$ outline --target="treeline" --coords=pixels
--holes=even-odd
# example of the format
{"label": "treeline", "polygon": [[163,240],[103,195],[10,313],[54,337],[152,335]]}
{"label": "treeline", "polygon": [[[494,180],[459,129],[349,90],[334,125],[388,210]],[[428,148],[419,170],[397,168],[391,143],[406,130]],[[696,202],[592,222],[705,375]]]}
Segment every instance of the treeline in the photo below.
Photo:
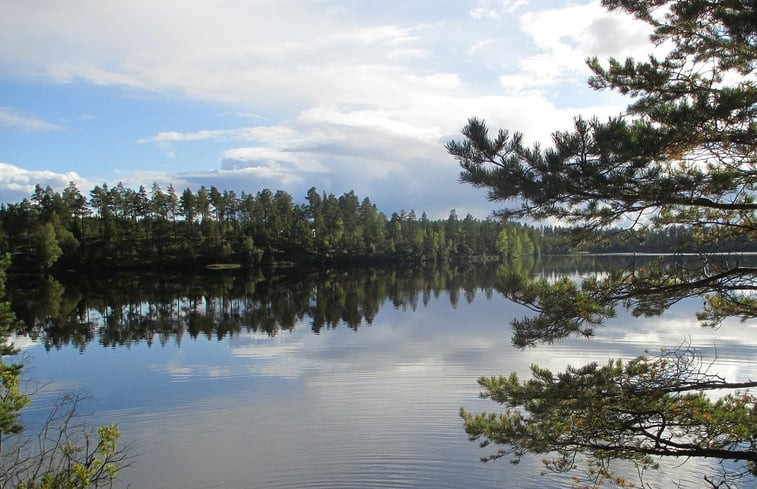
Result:
{"label": "treeline", "polygon": [[127,272],[111,274],[63,274],[59,277],[18,276],[9,291],[13,310],[22,323],[17,332],[43,342],[48,349],[71,345],[83,350],[93,342],[106,346],[129,346],[142,342],[163,344],[201,337],[220,340],[246,332],[262,333],[271,336],[298,328],[308,328],[317,333],[342,326],[356,330],[371,325],[383,305],[389,301],[395,308],[413,310],[437,299],[448,300],[453,307],[463,302],[471,303],[478,293],[489,297],[496,293],[508,275],[530,276],[544,266],[538,256],[510,262],[504,261],[494,266],[486,264],[434,265],[411,267],[359,267],[321,268],[309,271],[289,268],[273,274],[249,273],[219,273],[179,274],[168,272]]}
{"label": "treeline", "polygon": [[71,182],[61,193],[38,185],[30,199],[0,207],[0,246],[14,255],[13,266],[32,270],[109,268],[113,269],[196,268],[215,263],[230,263],[251,267],[312,262],[456,262],[485,259],[538,255],[541,251],[541,236],[535,228],[491,219],[481,220],[468,215],[460,219],[453,209],[447,219],[431,220],[424,213],[417,217],[414,210],[396,212],[387,217],[366,197],[361,200],[352,190],[338,197],[311,188],[301,204],[285,191],[260,190],[256,194],[201,187],[197,192],[188,188],[179,193],[170,184],[165,190],[155,183],[149,192],[142,186],[135,190],[120,184],[109,188],[106,183],[91,190],[88,198]]}
{"label": "treeline", "polygon": [[[109,274],[62,274],[58,276],[14,275],[9,283],[8,293],[12,309],[19,321],[16,332],[40,341],[49,349],[71,345],[82,350],[94,342],[108,347],[174,342],[201,337],[222,339],[252,332],[273,335],[299,328],[308,328],[317,333],[342,326],[356,330],[371,325],[383,305],[388,301],[396,308],[414,310],[438,299],[448,300],[452,307],[472,302],[477,295],[512,294],[514,289],[529,277],[548,279],[589,276],[618,269],[633,270],[649,266],[656,258],[647,256],[607,256],[563,255],[531,257],[497,263],[435,264],[407,267],[321,267],[310,270],[291,268],[267,274],[252,270],[223,273],[126,272]],[[747,266],[754,266],[757,257],[723,257],[714,265],[724,268],[733,260]],[[692,268],[702,263],[695,256],[680,257],[675,266]]]}
{"label": "treeline", "polygon": [[610,229],[598,231],[593,235],[591,240],[582,240],[575,235],[573,228],[546,226],[539,229],[543,254],[567,254],[579,252],[594,253],[705,253],[728,252],[757,252],[757,241],[745,241],[742,236],[731,239],[726,235],[714,242],[708,239],[710,229],[706,226],[692,227],[680,225],[673,225],[662,228],[652,229],[640,229],[633,231],[617,229]]}

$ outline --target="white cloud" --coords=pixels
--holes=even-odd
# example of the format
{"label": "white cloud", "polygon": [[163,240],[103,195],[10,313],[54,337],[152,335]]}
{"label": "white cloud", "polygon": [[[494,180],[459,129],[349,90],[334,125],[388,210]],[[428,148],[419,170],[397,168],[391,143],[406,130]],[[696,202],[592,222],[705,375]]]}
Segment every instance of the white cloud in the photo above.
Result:
{"label": "white cloud", "polygon": [[492,19],[498,19],[504,14],[513,14],[518,8],[529,4],[529,0],[479,0],[477,4],[469,13],[472,18],[477,19],[483,19],[487,18]]}
{"label": "white cloud", "polygon": [[245,170],[249,172],[257,172],[269,177],[274,176],[282,177],[282,181],[291,180],[300,180],[303,174],[326,173],[326,168],[318,162],[315,158],[303,153],[290,152],[263,147],[242,147],[224,151],[222,165],[222,170]]}
{"label": "white cloud", "polygon": [[165,131],[150,137],[139,139],[137,143],[154,143],[159,144],[224,139],[239,140],[252,139],[256,138],[261,128],[255,127],[243,127],[243,128],[216,130],[202,130],[191,132]]}
{"label": "white cloud", "polygon": [[[626,21],[611,16],[595,4],[522,14],[520,27],[528,37],[520,38],[516,22],[527,3],[521,0],[480,0],[470,14],[492,22],[475,22],[467,18],[421,21],[389,15],[374,19],[348,2],[321,3],[292,0],[211,3],[188,0],[109,2],[54,2],[41,9],[31,1],[7,0],[0,22],[0,75],[51,82],[129,87],[129,94],[145,90],[219,106],[219,113],[244,115],[246,127],[228,128],[198,120],[199,131],[183,131],[167,126],[134,142],[156,145],[173,159],[172,167],[191,169],[177,173],[133,171],[126,166],[116,176],[137,184],[154,181],[197,187],[198,182],[231,188],[263,185],[297,192],[312,185],[337,192],[352,190],[375,200],[433,212],[487,208],[483,194],[457,184],[459,169],[443,148],[472,115],[485,118],[491,127],[523,131],[528,139],[547,141],[552,130],[568,128],[575,112],[616,113],[618,108],[592,101],[571,107],[555,102],[554,87],[565,80],[582,85],[586,75],[585,56],[634,45],[645,36]],[[187,148],[212,147],[218,157],[202,164],[185,162]],[[601,44],[610,31],[618,42]],[[434,9],[437,5],[430,1],[422,8]]]}
{"label": "white cloud", "polygon": [[386,53],[386,57],[390,59],[421,59],[430,57],[433,53],[429,50],[425,49],[392,49]]}
{"label": "white cloud", "polygon": [[[195,2],[162,2],[159,6],[145,0],[103,5],[89,2],[54,3],[43,11],[24,1],[10,2],[11,15],[0,21],[0,45],[9,46],[0,58],[0,71],[18,76],[46,77],[59,82],[82,80],[101,85],[121,85],[139,89],[173,91],[195,98],[228,104],[241,111],[251,109],[257,112],[272,108],[300,111],[309,105],[337,104],[342,106],[367,105],[375,107],[411,106],[428,91],[446,90],[445,98],[459,97],[464,89],[484,93],[464,72],[470,68],[457,43],[473,46],[462,51],[475,52],[500,37],[509,26],[497,24],[483,29],[460,20],[433,23],[393,22],[383,23],[361,17],[358,11],[343,12],[293,0],[252,2],[244,5]],[[595,4],[523,15],[522,27],[543,54],[526,60],[512,76],[543,77],[556,72],[574,74],[586,55],[608,47],[597,42],[602,32],[624,33],[617,45],[626,46],[633,37],[633,30],[615,28],[624,24],[605,20],[611,18]],[[480,1],[477,8],[500,14],[517,12],[526,3],[520,0],[496,1]],[[442,74],[455,85],[438,85],[437,74]]]}
{"label": "white cloud", "polygon": [[555,86],[568,80],[585,79],[589,72],[585,62],[588,57],[597,56],[601,59],[610,56],[622,59],[628,56],[643,56],[651,51],[653,47],[648,39],[650,32],[648,26],[626,15],[609,12],[596,3],[585,4],[556,9],[528,12],[521,17],[521,28],[534,42],[540,52],[521,61],[516,72],[503,75],[500,80],[504,87],[514,90],[527,85],[540,87]]}
{"label": "white cloud", "polygon": [[63,130],[62,126],[48,122],[44,120],[32,117],[29,117],[18,114],[8,108],[0,107],[0,126],[4,126],[25,131],[33,132],[40,131],[54,131]]}
{"label": "white cloud", "polygon": [[411,42],[421,40],[418,36],[412,33],[421,27],[409,28],[393,25],[383,25],[381,26],[361,28],[333,34],[330,38],[335,41],[344,42],[356,42],[362,45],[378,45],[399,46]]}
{"label": "white cloud", "polygon": [[483,39],[476,42],[467,49],[466,55],[471,56],[477,55],[478,53],[498,44],[506,41],[502,36],[497,38],[489,39]]}
{"label": "white cloud", "polygon": [[83,1],[48,5],[42,10],[27,2],[10,2],[0,23],[0,45],[15,47],[3,49],[0,59],[0,71],[18,76],[44,77],[59,82],[82,80],[99,85],[120,85],[147,90],[175,90],[196,98],[241,104],[250,108],[260,102],[286,102],[290,100],[316,100],[325,92],[349,85],[361,74],[370,78],[372,67],[387,59],[416,59],[427,54],[418,44],[419,34],[428,26],[363,23],[310,3],[287,0],[213,4],[202,2],[163,2],[159,5],[145,0],[105,5]]}
{"label": "white cloud", "polygon": [[[265,187],[286,190],[297,198],[312,186],[339,194],[352,190],[375,201],[385,213],[413,208],[436,217],[445,217],[453,207],[462,215],[468,212],[483,217],[493,209],[481,191],[457,184],[459,169],[456,162],[444,152],[444,143],[458,137],[460,129],[469,116],[485,117],[493,130],[502,127],[525,131],[527,140],[548,140],[552,130],[569,128],[575,111],[569,109],[558,110],[540,93],[482,97],[469,94],[458,75],[440,73],[421,77],[409,76],[408,86],[417,85],[412,102],[408,99],[378,107],[352,107],[336,104],[320,104],[304,110],[295,118],[277,125],[247,127],[219,130],[207,129],[190,132],[165,132],[144,138],[140,142],[177,145],[204,140],[249,144],[228,146],[219,156],[220,169],[209,172],[188,172],[175,175],[132,174],[124,177],[131,182],[172,181],[174,185],[196,187],[201,183],[239,191],[252,191]],[[616,111],[611,105],[590,108],[591,113],[610,114]],[[544,125],[545,116],[551,122]]]}
{"label": "white cloud", "polygon": [[44,170],[29,170],[7,163],[0,162],[0,202],[16,202],[31,196],[37,183],[43,187],[49,186],[57,191],[62,191],[70,182],[74,182],[82,192],[88,188],[89,182],[74,171],[62,173]]}

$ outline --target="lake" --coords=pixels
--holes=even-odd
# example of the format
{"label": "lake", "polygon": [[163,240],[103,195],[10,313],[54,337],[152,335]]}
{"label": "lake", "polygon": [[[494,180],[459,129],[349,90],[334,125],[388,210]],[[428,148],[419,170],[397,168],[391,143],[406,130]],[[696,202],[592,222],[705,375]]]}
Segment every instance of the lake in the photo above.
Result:
{"label": "lake", "polygon": [[[89,397],[84,407],[94,424],[119,423],[123,441],[131,445],[139,457],[122,473],[119,487],[200,489],[215,488],[503,488],[570,487],[569,476],[542,473],[543,466],[539,457],[525,457],[518,466],[503,460],[485,464],[478,460],[494,451],[467,440],[458,412],[461,405],[472,411],[497,410],[498,405],[478,398],[477,377],[517,371],[525,377],[532,362],[555,370],[616,357],[630,358],[689,341],[715,360],[715,369],[735,382],[757,377],[757,324],[728,321],[717,330],[700,328],[693,314],[702,306],[700,299],[684,301],[657,318],[634,318],[623,310],[590,340],[572,338],[522,351],[511,346],[509,320],[529,313],[497,292],[497,281],[509,265],[490,264],[456,268],[387,270],[365,268],[249,276],[242,273],[210,273],[194,276],[152,274],[65,278],[32,285],[18,284],[10,290],[17,314],[30,326],[30,335],[15,340],[29,358],[29,378],[48,382],[23,417],[29,431],[41,422],[52,400],[62,391],[85,391]],[[535,274],[577,276],[599,272],[633,257],[571,257],[517,265]],[[700,487],[702,463],[691,461],[645,476],[658,487],[671,487],[676,480],[686,487]]]}

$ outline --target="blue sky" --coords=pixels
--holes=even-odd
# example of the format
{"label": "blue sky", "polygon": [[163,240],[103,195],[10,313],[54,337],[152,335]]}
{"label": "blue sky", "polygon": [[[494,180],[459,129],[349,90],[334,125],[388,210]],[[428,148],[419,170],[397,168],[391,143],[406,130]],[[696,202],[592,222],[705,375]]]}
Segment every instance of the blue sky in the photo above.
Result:
{"label": "blue sky", "polygon": [[300,202],[310,186],[339,195],[352,189],[375,202],[385,212],[414,209],[441,218],[452,209],[484,218],[492,208],[483,192],[458,184],[458,164],[444,152],[444,143],[456,137],[469,116],[484,117],[491,127],[522,131],[528,140],[548,142],[551,131],[567,128],[575,115],[615,115],[628,103],[616,94],[592,91],[587,85],[586,56],[643,56],[650,51],[646,27],[623,15],[607,13],[597,2],[549,0],[230,0],[222,2],[132,0],[128,2],[106,1],[0,0],[4,14],[0,17],[0,202],[14,202],[30,195],[36,183],[60,190],[73,180],[84,192],[99,184],[152,185],[199,188],[200,184],[252,194],[263,188],[287,190]]}

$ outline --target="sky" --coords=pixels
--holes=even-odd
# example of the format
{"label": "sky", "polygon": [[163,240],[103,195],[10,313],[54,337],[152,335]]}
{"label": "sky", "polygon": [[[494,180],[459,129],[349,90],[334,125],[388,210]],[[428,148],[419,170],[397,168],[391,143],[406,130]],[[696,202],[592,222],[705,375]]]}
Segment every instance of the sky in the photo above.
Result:
{"label": "sky", "polygon": [[596,92],[587,86],[586,57],[642,57],[651,51],[646,26],[623,14],[607,12],[594,0],[229,0],[218,2],[192,0],[0,0],[0,193],[0,202],[16,202],[31,195],[36,184],[60,191],[72,180],[85,195],[96,185],[173,186],[178,190],[203,186],[254,194],[264,188],[287,191],[300,203],[310,187],[338,196],[351,190],[375,203],[385,213],[412,209],[436,218],[446,217],[451,209],[483,218],[500,205],[488,204],[485,191],[459,183],[459,165],[444,149],[445,142],[460,138],[460,130],[471,116],[485,119],[490,128],[521,131],[527,141],[549,144],[551,132],[569,128],[576,115],[606,117],[620,113],[629,101],[612,92]]}

